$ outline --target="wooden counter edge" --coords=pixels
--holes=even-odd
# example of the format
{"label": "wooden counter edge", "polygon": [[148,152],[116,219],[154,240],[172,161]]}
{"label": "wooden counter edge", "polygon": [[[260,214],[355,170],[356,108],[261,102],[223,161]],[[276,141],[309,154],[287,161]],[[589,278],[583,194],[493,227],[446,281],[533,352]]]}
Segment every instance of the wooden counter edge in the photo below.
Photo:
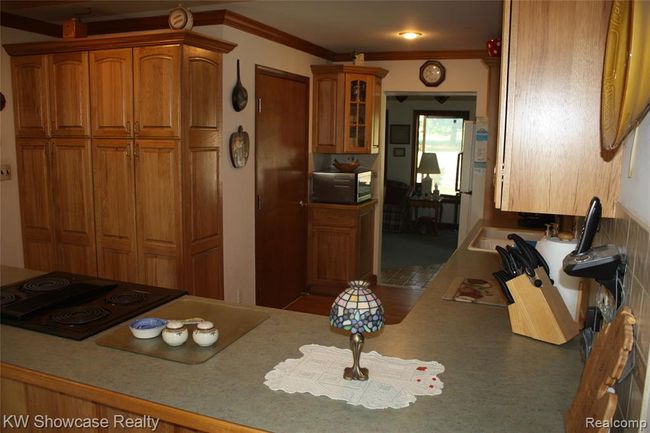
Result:
{"label": "wooden counter edge", "polygon": [[56,392],[132,413],[154,417],[171,424],[194,430],[205,432],[236,433],[250,433],[263,432],[265,431],[186,411],[169,406],[138,398],[117,392],[84,384],[0,361],[0,378],[8,379]]}

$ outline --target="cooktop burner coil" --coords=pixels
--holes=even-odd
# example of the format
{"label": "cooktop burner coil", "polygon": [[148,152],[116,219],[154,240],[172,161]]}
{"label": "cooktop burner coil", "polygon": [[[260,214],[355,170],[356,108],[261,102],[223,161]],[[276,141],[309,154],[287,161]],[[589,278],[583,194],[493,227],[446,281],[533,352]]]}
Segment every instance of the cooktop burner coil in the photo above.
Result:
{"label": "cooktop burner coil", "polygon": [[51,315],[51,319],[53,322],[65,325],[82,325],[99,320],[111,314],[111,312],[105,308],[91,305],[89,306],[80,306],[67,308],[56,312]]}
{"label": "cooktop burner coil", "polygon": [[118,293],[114,293],[109,295],[105,298],[108,303],[116,305],[128,305],[137,303],[145,300],[145,294],[141,292],[127,290]]}
{"label": "cooktop burner coil", "polygon": [[64,278],[52,277],[47,278],[39,278],[31,280],[23,284],[22,290],[28,293],[40,293],[52,291],[56,290],[61,289],[70,285],[70,280]]}
{"label": "cooktop burner coil", "polygon": [[8,293],[0,292],[0,305],[5,306],[3,305],[8,305],[13,302],[17,299],[16,295],[12,293]]}

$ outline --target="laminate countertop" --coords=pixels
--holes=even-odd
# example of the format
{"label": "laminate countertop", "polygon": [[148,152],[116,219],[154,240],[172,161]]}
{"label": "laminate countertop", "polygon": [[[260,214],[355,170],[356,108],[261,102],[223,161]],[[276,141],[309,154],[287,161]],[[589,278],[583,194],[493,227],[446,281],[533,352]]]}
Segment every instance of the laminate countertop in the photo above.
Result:
{"label": "laminate countertop", "polygon": [[[78,342],[3,325],[0,329],[0,359],[4,362],[219,419],[275,432],[442,432],[447,433],[506,432],[547,433],[563,431],[563,414],[575,394],[582,368],[576,340],[557,346],[512,334],[506,308],[446,301],[441,298],[456,276],[485,278],[500,267],[497,254],[469,251],[462,245],[431,282],[415,306],[401,324],[386,326],[380,335],[366,338],[365,351],[375,350],[384,355],[442,363],[446,371],[439,378],[445,383],[442,395],[419,396],[414,404],[402,409],[371,410],[308,394],[291,394],[271,390],[263,384],[265,374],[284,359],[301,357],[298,347],[309,343],[348,348],[348,337],[330,330],[327,317],[281,310],[253,307],[272,313],[269,319],[203,364],[186,365],[95,345],[97,336]],[[3,284],[38,275],[33,271],[4,267],[0,271]],[[481,222],[467,238],[472,239]]]}

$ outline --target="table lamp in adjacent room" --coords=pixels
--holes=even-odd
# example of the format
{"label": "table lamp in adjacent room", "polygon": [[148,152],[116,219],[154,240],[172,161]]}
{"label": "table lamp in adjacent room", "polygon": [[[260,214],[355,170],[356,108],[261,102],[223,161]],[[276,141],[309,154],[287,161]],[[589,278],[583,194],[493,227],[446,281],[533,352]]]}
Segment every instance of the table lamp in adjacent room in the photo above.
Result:
{"label": "table lamp in adjacent room", "polygon": [[376,332],[384,326],[384,310],[380,300],[369,288],[369,283],[365,281],[350,281],[347,289],[339,294],[332,305],[329,320],[332,327],[338,328],[351,332],[350,339],[350,346],[353,356],[353,366],[345,368],[343,377],[347,380],[368,380],[368,369],[360,367],[360,357],[364,341],[364,333]]}
{"label": "table lamp in adjacent room", "polygon": [[430,176],[430,173],[436,175],[441,173],[440,170],[436,154],[434,153],[423,153],[417,170],[418,173],[427,174],[422,180],[422,191],[423,195],[427,196],[431,195],[432,189],[432,184],[433,180]]}

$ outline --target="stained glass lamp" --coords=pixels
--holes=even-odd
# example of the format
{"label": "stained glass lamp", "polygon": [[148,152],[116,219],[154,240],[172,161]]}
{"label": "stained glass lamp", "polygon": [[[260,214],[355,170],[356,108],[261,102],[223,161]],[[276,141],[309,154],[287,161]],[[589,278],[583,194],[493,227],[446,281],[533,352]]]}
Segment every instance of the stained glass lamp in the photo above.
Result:
{"label": "stained glass lamp", "polygon": [[338,295],[332,306],[329,318],[330,326],[351,332],[350,339],[350,348],[353,354],[353,366],[345,368],[343,377],[347,380],[368,380],[368,369],[360,367],[359,361],[364,341],[364,333],[376,332],[384,326],[384,310],[380,300],[369,288],[369,283],[365,281],[350,281],[347,289]]}

